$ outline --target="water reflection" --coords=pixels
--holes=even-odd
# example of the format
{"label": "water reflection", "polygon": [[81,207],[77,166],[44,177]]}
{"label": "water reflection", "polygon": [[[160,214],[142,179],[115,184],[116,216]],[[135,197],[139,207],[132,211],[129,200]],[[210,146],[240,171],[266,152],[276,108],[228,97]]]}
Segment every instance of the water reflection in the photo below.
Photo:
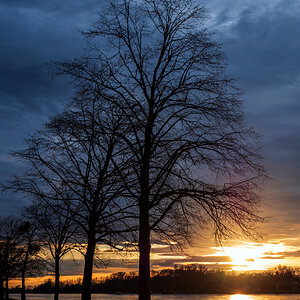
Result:
{"label": "water reflection", "polygon": [[[168,295],[161,294],[161,295],[155,294],[157,295],[153,295],[152,300],[300,300],[300,294],[277,295],[243,295],[241,294],[227,295]],[[93,294],[92,297],[93,300],[136,300],[138,299],[137,295],[123,295],[101,294]],[[27,297],[28,300],[53,300],[53,294],[28,294]],[[63,294],[60,296],[60,300],[80,300],[80,294]],[[10,297],[17,300],[20,300],[20,294],[14,294]]]}
{"label": "water reflection", "polygon": [[235,294],[236,295],[232,295],[230,299],[231,300],[250,300],[254,299],[252,297],[247,295]]}

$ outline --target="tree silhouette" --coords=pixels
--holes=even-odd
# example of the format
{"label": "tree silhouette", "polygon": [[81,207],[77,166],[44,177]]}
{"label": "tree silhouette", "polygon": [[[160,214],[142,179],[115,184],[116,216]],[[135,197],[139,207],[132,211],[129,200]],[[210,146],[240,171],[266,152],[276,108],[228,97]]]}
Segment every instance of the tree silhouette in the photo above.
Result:
{"label": "tree silhouette", "polygon": [[255,223],[263,220],[255,213],[260,199],[255,192],[257,185],[264,176],[256,149],[256,134],[244,125],[238,91],[233,85],[233,81],[226,76],[224,56],[218,43],[213,40],[213,34],[204,27],[206,15],[205,9],[196,1],[188,0],[146,0],[140,1],[118,0],[109,2],[92,29],[85,34],[89,39],[89,49],[88,54],[71,62],[57,63],[58,73],[70,75],[74,79],[76,86],[97,91],[101,96],[103,108],[108,103],[119,110],[125,118],[130,130],[120,136],[127,145],[132,157],[131,175],[123,180],[133,204],[138,202],[139,228],[139,299],[150,300],[150,260],[151,236],[177,243],[184,240],[189,241],[192,233],[209,220],[213,222],[215,236],[218,240],[236,234],[239,230],[248,236],[254,234]]}
{"label": "tree silhouette", "polygon": [[32,276],[40,275],[44,272],[45,266],[45,262],[43,258],[39,255],[41,250],[41,246],[39,238],[39,231],[38,224],[28,221],[24,221],[19,227],[19,231],[21,239],[18,248],[20,263],[20,275],[22,283],[21,290],[21,300],[26,300],[26,276]]}
{"label": "tree silhouette", "polygon": [[38,203],[27,208],[26,213],[29,216],[39,225],[39,239],[43,241],[43,244],[49,252],[51,257],[54,261],[54,272],[55,276],[54,291],[54,300],[58,300],[59,296],[60,274],[60,261],[65,255],[76,248],[76,235],[79,228],[76,225],[72,219],[69,212],[63,207],[64,203],[55,201],[49,202],[38,201]]}
{"label": "tree silhouette", "polygon": [[4,281],[6,284],[5,295],[5,299],[9,300],[8,280],[15,278],[19,275],[20,265],[20,252],[18,247],[21,240],[20,230],[19,229],[21,225],[21,219],[13,216],[9,216],[0,218],[0,299],[3,300],[3,287]]}
{"label": "tree silhouette", "polygon": [[127,157],[125,149],[117,131],[126,132],[122,116],[115,110],[100,108],[101,99],[92,91],[84,88],[78,91],[72,104],[60,115],[47,124],[44,130],[39,131],[36,135],[27,140],[27,149],[13,153],[29,164],[30,168],[23,176],[17,177],[10,185],[10,189],[28,194],[56,210],[64,218],[71,219],[76,225],[78,229],[76,233],[77,240],[85,247],[82,251],[85,260],[84,269],[82,291],[83,298],[90,298],[93,266],[95,253],[97,249],[97,243],[103,243],[117,248],[117,238],[123,240],[123,234],[133,228],[128,228],[127,221],[135,216],[129,216],[129,207],[124,196],[124,187],[120,174],[126,178],[126,173]]}

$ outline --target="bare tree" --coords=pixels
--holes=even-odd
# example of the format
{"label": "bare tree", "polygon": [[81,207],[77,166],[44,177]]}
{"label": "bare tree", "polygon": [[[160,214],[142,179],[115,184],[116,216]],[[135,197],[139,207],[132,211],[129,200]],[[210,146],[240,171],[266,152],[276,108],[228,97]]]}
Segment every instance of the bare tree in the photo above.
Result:
{"label": "bare tree", "polygon": [[9,280],[18,276],[20,267],[20,252],[18,247],[20,242],[20,230],[21,222],[20,218],[13,216],[2,218],[0,220],[0,299],[3,300],[4,298],[3,291],[3,287],[4,281],[6,286],[5,291],[5,299],[8,300],[9,296],[8,282]]}
{"label": "bare tree", "polygon": [[41,244],[39,238],[39,229],[36,223],[25,221],[19,226],[19,231],[21,235],[21,240],[18,246],[19,257],[20,261],[20,275],[22,283],[21,288],[21,300],[26,300],[26,277],[30,275],[30,277],[42,274],[45,266],[45,262],[43,258],[39,255],[41,250]]}
{"label": "bare tree", "polygon": [[[141,1],[127,0],[109,2],[91,31],[87,32],[90,47],[87,55],[71,62],[57,64],[58,73],[71,75],[77,86],[92,88],[101,94],[103,108],[108,102],[120,110],[130,126],[130,134],[119,135],[127,144],[133,158],[132,175],[123,180],[134,203],[138,203],[139,227],[139,299],[150,299],[150,261],[151,235],[177,242],[179,237],[184,237],[187,241],[197,225],[209,220],[213,221],[215,237],[219,239],[241,232],[249,236],[253,234],[256,223],[263,220],[257,215],[259,198],[255,190],[263,177],[264,171],[257,153],[256,134],[244,124],[239,93],[224,71],[225,61],[220,45],[213,40],[213,34],[204,27],[206,10],[194,0],[145,0]],[[137,184],[126,184],[129,178]]]}
{"label": "bare tree", "polygon": [[[39,132],[29,140],[27,149],[14,154],[29,163],[31,168],[24,176],[16,178],[11,184],[11,188],[31,195],[50,205],[54,201],[63,203],[61,213],[64,218],[71,218],[80,230],[82,236],[77,239],[87,246],[84,255],[85,259],[82,292],[82,299],[91,299],[91,287],[94,257],[97,243],[104,243],[113,247],[117,247],[115,238],[125,232],[126,222],[129,218],[128,212],[125,216],[125,207],[128,209],[124,195],[124,187],[119,172],[126,167],[127,161],[125,152],[118,131],[125,132],[123,117],[115,110],[99,108],[101,101],[98,95],[95,99],[94,91],[84,88],[77,92],[76,98],[67,110],[49,122],[44,130]],[[126,177],[125,171],[122,175]]]}
{"label": "bare tree", "polygon": [[27,208],[27,215],[32,216],[32,219],[39,225],[39,236],[54,262],[54,273],[55,277],[54,292],[54,300],[58,300],[59,296],[60,274],[60,261],[68,253],[76,248],[76,242],[75,238],[78,230],[78,226],[74,222],[71,217],[69,211],[63,208],[64,203],[55,201],[49,202],[38,201],[38,203]]}

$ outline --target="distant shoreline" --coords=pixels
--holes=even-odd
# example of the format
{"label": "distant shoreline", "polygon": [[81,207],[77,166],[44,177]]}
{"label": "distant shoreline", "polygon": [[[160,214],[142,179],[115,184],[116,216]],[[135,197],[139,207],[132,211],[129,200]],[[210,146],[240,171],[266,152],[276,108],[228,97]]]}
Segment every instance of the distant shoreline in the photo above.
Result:
{"label": "distant shoreline", "polygon": [[[281,266],[259,273],[232,273],[221,271],[212,271],[200,265],[187,265],[182,267],[171,269],[165,269],[153,272],[151,279],[151,286],[152,294],[171,295],[201,295],[205,294],[210,295],[250,294],[255,295],[281,295],[300,294],[300,275],[297,270],[286,266]],[[108,294],[112,295],[119,294],[130,295],[137,294],[138,290],[138,274],[133,273],[117,272],[104,279],[98,280],[94,280],[92,284],[92,294]],[[80,294],[82,287],[82,280],[64,281],[60,283],[60,294]],[[54,290],[54,285],[53,281],[49,279],[39,286],[33,287],[28,287],[27,293],[38,294],[52,294]],[[20,293],[21,287],[10,288],[10,293]]]}

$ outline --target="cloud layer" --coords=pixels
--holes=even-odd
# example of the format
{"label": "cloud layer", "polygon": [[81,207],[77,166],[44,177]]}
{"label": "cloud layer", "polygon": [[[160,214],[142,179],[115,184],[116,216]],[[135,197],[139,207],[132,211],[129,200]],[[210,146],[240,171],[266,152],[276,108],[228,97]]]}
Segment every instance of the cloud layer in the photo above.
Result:
{"label": "cloud layer", "polygon": [[[247,122],[257,128],[258,132],[264,136],[262,140],[269,175],[274,179],[262,189],[265,200],[264,214],[273,217],[264,229],[268,238],[292,238],[298,235],[300,224],[299,216],[300,208],[300,191],[299,187],[300,177],[300,83],[300,3],[296,0],[285,1],[281,0],[213,0],[206,3],[212,15],[209,24],[210,28],[217,31],[216,38],[223,43],[224,50],[228,57],[228,72],[237,79],[237,84],[244,92],[243,97]],[[89,27],[96,19],[99,2],[95,0],[80,1],[78,0],[54,1],[36,0],[9,0],[0,3],[0,149],[0,184],[9,179],[11,175],[21,171],[23,167],[17,162],[8,158],[8,151],[21,147],[24,138],[38,128],[52,115],[58,112],[71,95],[71,88],[64,79],[51,80],[46,62],[68,59],[80,54],[84,46],[84,42],[79,32]],[[20,200],[13,195],[0,194],[1,215],[17,213],[20,207]],[[170,265],[170,261],[160,257],[159,265]],[[204,257],[195,255],[193,261],[204,262]],[[300,246],[298,241],[290,240],[290,244]]]}

